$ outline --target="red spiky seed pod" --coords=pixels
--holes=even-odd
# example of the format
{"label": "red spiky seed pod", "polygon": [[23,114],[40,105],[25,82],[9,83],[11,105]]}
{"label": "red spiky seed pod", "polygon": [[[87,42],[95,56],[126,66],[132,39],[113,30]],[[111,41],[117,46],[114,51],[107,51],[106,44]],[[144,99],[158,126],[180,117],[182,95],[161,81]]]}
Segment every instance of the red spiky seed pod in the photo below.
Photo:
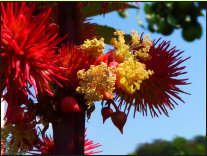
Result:
{"label": "red spiky seed pod", "polygon": [[60,107],[61,111],[66,112],[76,112],[81,111],[76,100],[71,96],[66,96],[61,100]]}
{"label": "red spiky seed pod", "polygon": [[124,112],[118,111],[114,113],[113,114],[111,118],[114,125],[120,130],[121,134],[123,134],[123,128],[125,124],[127,119],[127,116]]}
{"label": "red spiky seed pod", "polygon": [[103,107],[101,111],[101,113],[103,117],[103,125],[105,121],[105,120],[112,116],[113,114],[113,110],[109,107]]}

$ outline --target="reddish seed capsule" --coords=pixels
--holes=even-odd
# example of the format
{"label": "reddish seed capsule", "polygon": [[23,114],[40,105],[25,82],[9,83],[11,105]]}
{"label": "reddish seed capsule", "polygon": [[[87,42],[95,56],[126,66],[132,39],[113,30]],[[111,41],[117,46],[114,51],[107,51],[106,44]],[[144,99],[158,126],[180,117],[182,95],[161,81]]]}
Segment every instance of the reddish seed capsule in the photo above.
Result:
{"label": "reddish seed capsule", "polygon": [[103,107],[101,111],[101,113],[103,117],[103,125],[105,121],[105,120],[112,116],[113,114],[113,110],[111,108],[107,107]]}
{"label": "reddish seed capsule", "polygon": [[81,111],[78,105],[78,104],[75,99],[71,96],[65,96],[62,100],[60,104],[60,107],[61,111],[66,112],[74,112]]}
{"label": "reddish seed capsule", "polygon": [[119,111],[114,113],[113,114],[111,118],[114,125],[120,130],[121,134],[123,134],[123,128],[126,122],[127,118],[127,115],[123,112]]}

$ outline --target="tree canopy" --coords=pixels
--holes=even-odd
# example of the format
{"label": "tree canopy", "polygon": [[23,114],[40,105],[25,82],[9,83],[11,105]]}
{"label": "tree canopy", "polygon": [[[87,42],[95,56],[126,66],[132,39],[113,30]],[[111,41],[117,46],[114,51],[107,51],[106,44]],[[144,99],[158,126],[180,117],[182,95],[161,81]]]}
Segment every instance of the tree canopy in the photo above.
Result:
{"label": "tree canopy", "polygon": [[172,141],[168,141],[160,139],[157,139],[155,140],[151,143],[144,143],[138,146],[134,153],[129,154],[132,155],[151,155],[155,156],[162,155],[206,155],[206,136],[198,135],[200,136],[193,137],[195,138],[189,140],[183,137],[175,137]]}

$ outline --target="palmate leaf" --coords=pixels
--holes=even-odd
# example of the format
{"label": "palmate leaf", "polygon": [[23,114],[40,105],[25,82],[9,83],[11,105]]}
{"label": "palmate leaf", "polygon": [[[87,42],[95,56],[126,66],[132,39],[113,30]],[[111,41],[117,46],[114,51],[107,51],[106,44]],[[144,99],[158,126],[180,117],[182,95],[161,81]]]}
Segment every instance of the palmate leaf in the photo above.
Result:
{"label": "palmate leaf", "polygon": [[[97,30],[97,34],[100,34],[98,35],[104,38],[104,42],[107,44],[111,44],[110,43],[111,38],[115,38],[116,36],[115,37],[114,33],[116,30],[117,29],[104,25],[99,25],[97,24],[96,26]],[[127,34],[125,36],[125,41],[128,43],[130,41],[131,35]]]}
{"label": "palmate leaf", "polygon": [[[82,7],[82,14],[86,16],[84,17],[90,17],[98,15],[100,15],[102,7],[102,2],[93,2],[92,4],[86,5]],[[117,9],[120,8],[122,11],[121,2],[118,3],[120,3],[120,7],[115,7],[114,7],[112,3],[108,2],[110,3],[108,6],[106,11],[104,12],[107,13],[114,11],[115,11],[119,10]],[[139,7],[132,5],[127,3],[127,5],[126,3],[128,9],[130,8],[135,9],[139,9]]]}
{"label": "palmate leaf", "polygon": [[128,18],[129,16],[126,10],[121,10],[123,11],[118,12],[119,16],[122,18]]}

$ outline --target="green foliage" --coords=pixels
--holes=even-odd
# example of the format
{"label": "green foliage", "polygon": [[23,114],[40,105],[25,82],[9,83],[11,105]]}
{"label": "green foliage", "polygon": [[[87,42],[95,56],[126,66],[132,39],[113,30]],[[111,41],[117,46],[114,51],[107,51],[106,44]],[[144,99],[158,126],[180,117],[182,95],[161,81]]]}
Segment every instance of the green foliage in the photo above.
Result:
{"label": "green foliage", "polygon": [[33,141],[35,138],[34,134],[33,133],[32,129],[25,127],[21,125],[17,125],[8,124],[10,125],[5,125],[4,128],[1,128],[1,137],[3,144],[1,147],[1,151],[3,148],[4,153],[7,154],[11,155],[12,154],[23,154],[27,152],[30,147],[29,146]]}
{"label": "green foliage", "polygon": [[186,140],[185,138],[181,137],[177,137],[173,139],[173,141],[158,140],[154,140],[151,144],[149,143],[145,143],[139,146],[136,150],[136,151],[128,155],[151,155],[155,156],[164,155],[205,155],[206,153],[206,136],[198,136],[191,140]]}
{"label": "green foliage", "polygon": [[[97,30],[97,34],[98,34],[102,37],[104,38],[104,43],[109,44],[110,44],[110,39],[115,37],[114,33],[116,30],[117,29],[104,25],[96,25]],[[125,40],[127,43],[130,41],[131,35],[127,34],[124,36],[126,37]]]}
{"label": "green foliage", "polygon": [[194,41],[197,37],[198,39],[200,38],[202,34],[202,30],[201,26],[197,21],[197,20],[199,16],[203,16],[202,12],[203,11],[201,10],[206,8],[206,3],[204,2],[153,2],[149,3],[145,3],[144,9],[146,15],[146,19],[148,23],[148,29],[152,32],[156,32],[160,33],[164,35],[169,35],[175,30],[173,29],[178,29],[182,28],[182,35],[184,39],[185,40],[189,42]]}
{"label": "green foliage", "polygon": [[119,11],[118,13],[120,17],[124,18],[128,18],[129,16],[126,10],[121,10],[123,11]]}
{"label": "green foliage", "polygon": [[[102,8],[102,2],[93,2],[92,4],[83,6],[82,10],[82,14],[86,17],[90,17],[100,15]],[[107,9],[105,13],[109,13],[113,11],[117,11],[118,9],[118,8],[122,8],[121,5],[121,3],[120,2],[116,2],[117,7],[116,6],[115,8],[113,4],[109,2],[108,7],[107,5]],[[139,9],[139,7],[133,5],[127,4],[127,8]]]}
{"label": "green foliage", "polygon": [[197,22],[193,22],[195,23],[192,23],[186,26],[182,29],[182,35],[185,40],[190,42],[191,41],[192,41],[196,38],[200,39],[198,38],[200,38],[202,33],[202,29],[199,23]]}

